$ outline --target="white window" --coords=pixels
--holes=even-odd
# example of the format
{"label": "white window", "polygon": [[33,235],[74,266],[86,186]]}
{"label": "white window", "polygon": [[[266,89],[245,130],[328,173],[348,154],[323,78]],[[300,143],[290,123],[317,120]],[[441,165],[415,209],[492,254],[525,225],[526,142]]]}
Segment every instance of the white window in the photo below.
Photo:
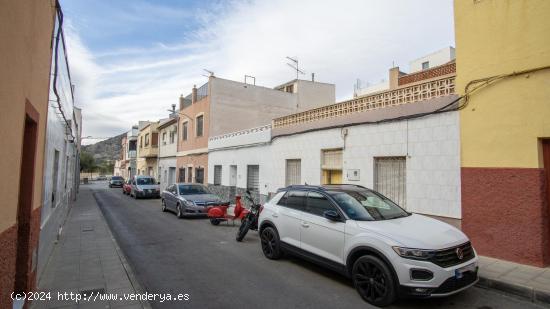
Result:
{"label": "white window", "polygon": [[248,165],[247,168],[247,189],[251,191],[258,191],[259,189],[259,165]]}
{"label": "white window", "polygon": [[286,162],[286,173],[285,182],[286,186],[293,185],[301,184],[301,160],[299,159],[287,159]]}
{"label": "white window", "polygon": [[214,168],[214,185],[221,185],[222,167],[221,165],[215,165]]}
{"label": "white window", "polygon": [[406,157],[380,157],[374,159],[375,164],[374,177],[374,189],[387,197],[402,207],[406,207]]}

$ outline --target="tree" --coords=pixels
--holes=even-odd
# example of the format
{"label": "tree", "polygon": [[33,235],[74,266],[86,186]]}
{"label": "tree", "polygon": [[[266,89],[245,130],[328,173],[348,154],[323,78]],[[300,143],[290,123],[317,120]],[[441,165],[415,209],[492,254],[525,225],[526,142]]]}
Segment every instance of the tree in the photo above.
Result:
{"label": "tree", "polygon": [[95,160],[93,157],[93,155],[87,152],[81,152],[80,157],[80,163],[81,171],[87,172],[91,173],[94,172],[97,167]]}

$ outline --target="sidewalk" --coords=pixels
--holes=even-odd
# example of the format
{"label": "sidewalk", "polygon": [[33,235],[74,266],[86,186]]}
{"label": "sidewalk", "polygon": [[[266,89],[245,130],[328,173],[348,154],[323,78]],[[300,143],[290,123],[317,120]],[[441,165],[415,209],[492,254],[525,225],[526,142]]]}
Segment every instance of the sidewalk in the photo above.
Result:
{"label": "sidewalk", "polygon": [[51,291],[51,301],[32,301],[31,309],[55,308],[150,308],[149,304],[145,302],[125,300],[109,301],[105,300],[100,301],[98,296],[95,301],[81,301],[77,303],[74,299],[58,299],[59,293],[74,293],[82,296],[106,293],[117,293],[121,299],[125,293],[141,293],[145,291],[140,287],[115,240],[88,186],[82,184],[77,200],[70,211],[61,236],[50,258],[38,285],[38,291]]}
{"label": "sidewalk", "polygon": [[480,279],[478,286],[495,289],[528,299],[533,302],[550,305],[550,268],[541,268],[519,264],[482,256],[479,256],[479,263],[480,268],[479,273]]}

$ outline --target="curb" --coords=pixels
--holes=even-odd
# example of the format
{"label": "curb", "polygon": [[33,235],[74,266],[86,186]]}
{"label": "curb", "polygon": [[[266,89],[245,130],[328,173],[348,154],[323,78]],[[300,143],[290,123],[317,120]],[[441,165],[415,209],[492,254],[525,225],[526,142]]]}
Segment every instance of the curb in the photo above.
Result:
{"label": "curb", "polygon": [[506,282],[500,281],[498,280],[480,276],[478,282],[476,286],[484,288],[498,290],[506,293],[512,295],[517,296],[535,303],[539,304],[550,305],[550,293],[525,286],[517,284]]}
{"label": "curb", "polygon": [[[134,289],[135,293],[142,294],[146,293],[145,289],[139,282],[132,268],[128,262],[123,252],[118,243],[113,235],[111,230],[108,224],[100,207],[99,208],[99,203],[95,196],[95,191],[94,193],[92,189],[92,195],[107,226],[107,229],[109,232],[110,237],[113,242],[115,249],[129,280],[131,284]],[[140,299],[140,303],[143,309],[152,309],[151,304],[147,301],[141,301]]]}

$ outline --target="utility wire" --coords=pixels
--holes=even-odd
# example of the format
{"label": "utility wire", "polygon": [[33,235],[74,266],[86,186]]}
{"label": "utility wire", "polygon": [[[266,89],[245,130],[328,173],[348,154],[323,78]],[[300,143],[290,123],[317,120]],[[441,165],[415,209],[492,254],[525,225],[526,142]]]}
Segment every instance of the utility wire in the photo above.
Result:
{"label": "utility wire", "polygon": [[[58,69],[59,48],[59,44],[60,38],[62,39],[65,57],[65,61],[67,61],[66,54],[65,46],[65,42],[62,28],[63,24],[63,14],[60,6],[58,1],[56,1],[56,13],[59,21],[56,38],[55,37],[54,70],[53,91],[56,97],[57,101],[57,107],[59,110],[69,132],[69,134],[72,138],[74,142],[76,139],[72,132],[72,128],[68,121],[66,116],[62,108],[60,96],[57,89]],[[74,95],[72,91],[72,85],[70,85],[71,89],[71,96],[74,103]],[[69,75],[69,82],[70,80],[70,72]]]}

